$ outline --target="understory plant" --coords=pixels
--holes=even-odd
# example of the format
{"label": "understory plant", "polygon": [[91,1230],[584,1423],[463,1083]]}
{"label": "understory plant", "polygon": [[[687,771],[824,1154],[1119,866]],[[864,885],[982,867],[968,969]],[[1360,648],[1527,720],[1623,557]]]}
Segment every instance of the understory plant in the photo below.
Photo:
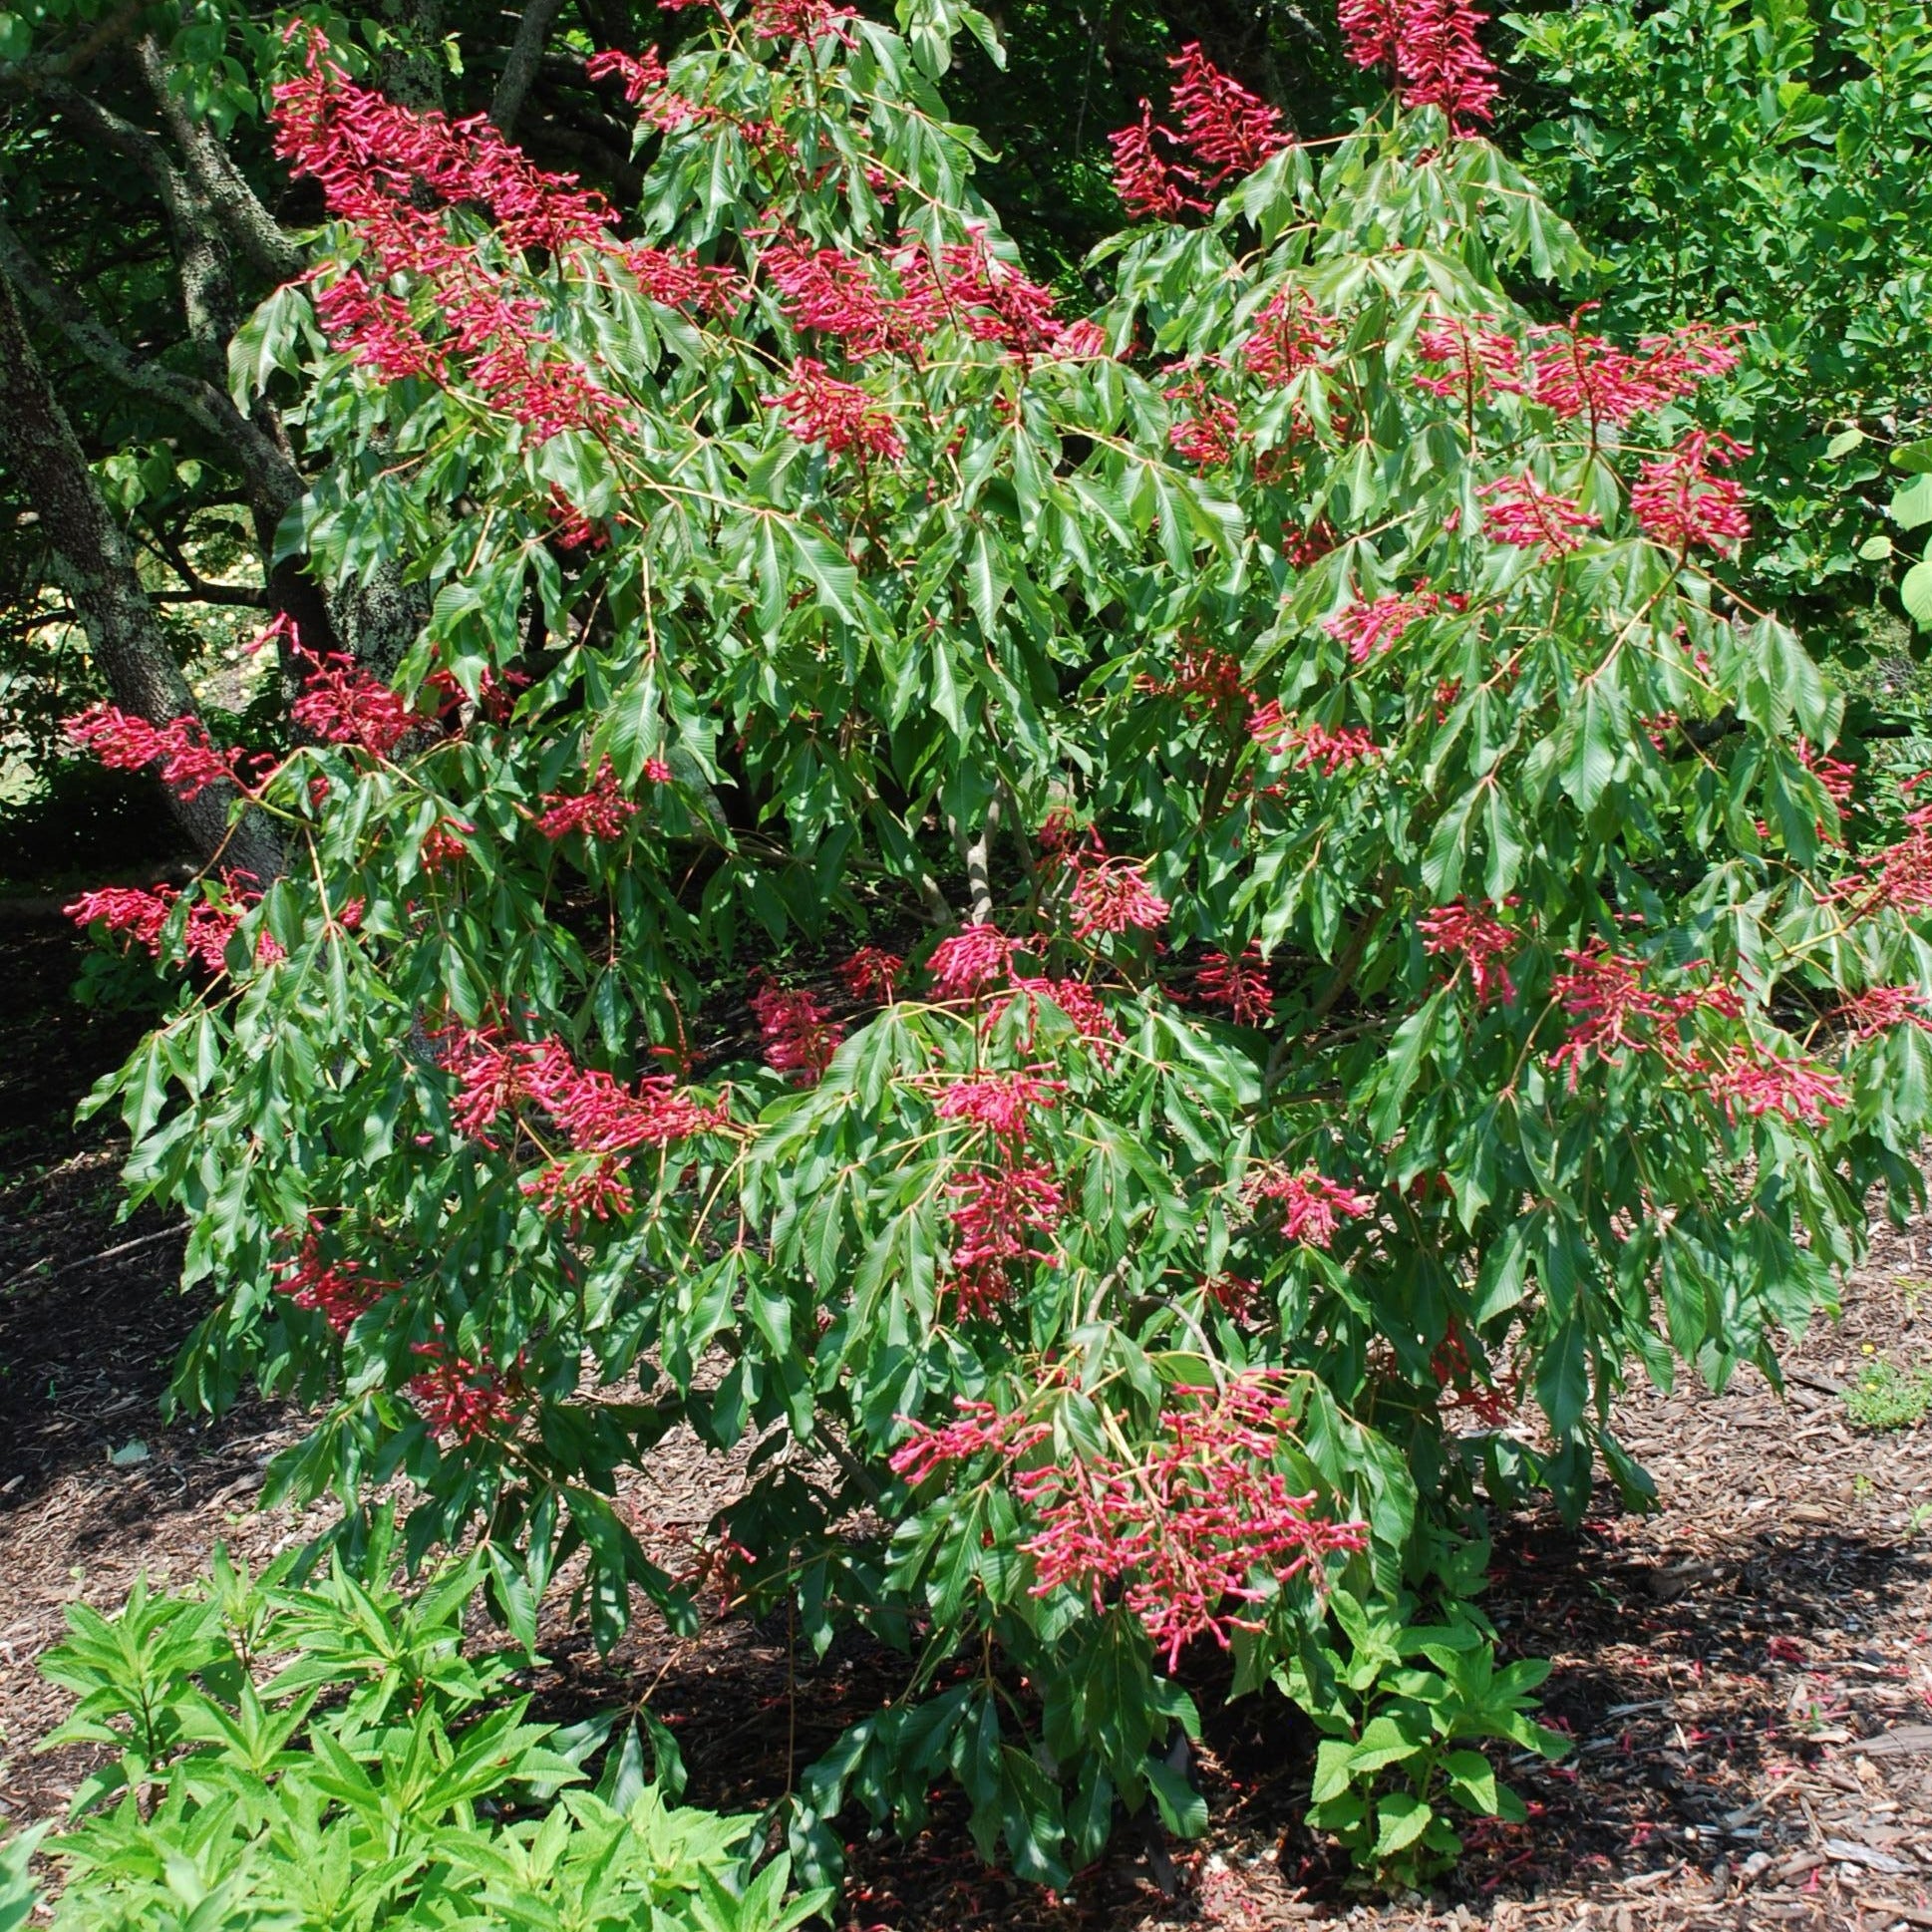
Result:
{"label": "understory plant", "polygon": [[[63,1881],[52,1921],[63,1932],[377,1932],[377,1928],[542,1926],[585,1932],[789,1932],[822,1907],[824,1893],[788,1894],[789,1862],[782,1854],[752,1872],[756,1820],[678,1806],[675,1779],[645,1780],[640,1733],[612,1741],[609,1719],[565,1729],[526,1721],[528,1698],[509,1686],[527,1651],[466,1647],[462,1622],[485,1569],[481,1556],[442,1563],[415,1594],[387,1582],[393,1523],[379,1515],[363,1579],[335,1560],[325,1575],[296,1584],[292,1552],[253,1579],[217,1550],[209,1577],[183,1590],[155,1590],[142,1578],[118,1613],[70,1607],[68,1637],[41,1660],[44,1675],[80,1698],[73,1715],[44,1742],[99,1747],[111,1756],[80,1785],[66,1830],[20,1837],[0,1857],[0,1924],[22,1923],[33,1899],[25,1858],[37,1847]],[[583,1765],[606,1745],[603,1775],[592,1790]]]}
{"label": "understory plant", "polygon": [[1544,1491],[1574,1517],[1599,1473],[1648,1493],[1610,1419],[1625,1376],[1765,1369],[1858,1251],[1868,1191],[1909,1201],[1927,1103],[1932,823],[1840,731],[1842,703],[1788,627],[1734,587],[1751,520],[1735,445],[1706,415],[1739,361],[1736,331],[1701,320],[1631,339],[1527,319],[1509,289],[1583,266],[1576,238],[1483,133],[1494,92],[1470,10],[1450,0],[1348,0],[1349,54],[1393,85],[1348,138],[1315,149],[1194,50],[1114,148],[1129,224],[1096,253],[1108,300],[1067,316],[1007,243],[935,87],[952,33],[990,27],[952,0],[902,0],[900,33],[821,0],[717,9],[677,56],[596,54],[638,114],[642,196],[622,213],[500,141],[383,100],[318,30],[291,32],[276,100],[279,152],[328,211],[311,262],[236,338],[235,393],[297,395],[321,469],[281,540],[332,582],[406,573],[429,616],[393,675],[274,640],[299,688],[288,753],[260,767],[190,729],[92,712],[78,734],[178,788],[232,781],[276,876],[209,870],[179,894],[92,893],[76,914],[182,967],[179,1005],[101,1094],[131,1128],[130,1191],[187,1214],[186,1281],[214,1295],[176,1381],[183,1400],[221,1404],[249,1377],[320,1406],[273,1488],[343,1496],[352,1550],[372,1485],[407,1477],[411,1558],[482,1531],[494,1609],[524,1636],[562,1566],[601,1645],[644,1598],[686,1625],[689,1591],[648,1557],[616,1484],[683,1424],[718,1451],[758,1445],[712,1553],[743,1602],[790,1611],[815,1651],[852,1624],[906,1655],[902,1695],[851,1729],[800,1781],[787,1821],[807,1877],[832,1870],[841,1808],[915,1827],[937,1782],[958,1781],[980,1849],[1054,1885],[1097,1856],[1124,1811],[1198,1830],[1206,1813],[1184,1768],[1201,1685],[1286,1692],[1320,1729],[1314,1815],[1369,1866],[1412,1873],[1454,1852],[1453,1811],[1506,1809],[1480,1745],[1556,1746],[1525,1717],[1536,1668],[1500,1660],[1478,1614],[1484,1506]]}

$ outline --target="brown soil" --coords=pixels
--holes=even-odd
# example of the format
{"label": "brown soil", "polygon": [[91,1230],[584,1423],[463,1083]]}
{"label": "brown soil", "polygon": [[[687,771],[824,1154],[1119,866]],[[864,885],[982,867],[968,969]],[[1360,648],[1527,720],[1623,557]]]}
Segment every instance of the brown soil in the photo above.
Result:
{"label": "brown soil", "polygon": [[[951,1801],[914,1843],[858,1838],[838,1922],[852,1932],[1371,1923],[1394,1928],[1849,1928],[1932,1927],[1932,1429],[1869,1436],[1852,1428],[1837,1390],[1870,1358],[1932,1359],[1932,1228],[1885,1234],[1846,1292],[1844,1318],[1790,1348],[1786,1397],[1751,1375],[1726,1392],[1636,1393],[1621,1406],[1623,1438],[1658,1480],[1665,1506],[1648,1520],[1605,1509],[1572,1535],[1540,1517],[1511,1523],[1498,1542],[1489,1608],[1512,1651],[1554,1658],[1544,1715],[1576,1740],[1566,1764],[1509,1768],[1533,1809],[1527,1826],[1476,1829],[1463,1865],[1434,1898],[1364,1901],[1298,1823],[1308,1775],[1308,1744],[1282,1707],[1250,1699],[1215,1718],[1196,1770],[1213,1814],[1204,1844],[1149,1846],[1131,1832],[1062,1900],[980,1865]],[[161,1417],[168,1364],[197,1312],[173,1288],[179,1240],[156,1220],[118,1221],[112,1135],[71,1127],[71,1107],[140,1034],[139,1020],[80,1013],[64,1000],[78,954],[62,928],[16,921],[0,928],[0,971],[12,996],[0,1018],[0,1830],[59,1810],[88,1762],[80,1752],[34,1752],[67,1703],[33,1668],[73,1599],[114,1605],[138,1571],[184,1578],[220,1540],[255,1563],[320,1524],[250,1506],[267,1457],[300,1429],[294,1413],[252,1402],[214,1423]],[[841,1641],[821,1664],[791,1656],[785,1627],[720,1617],[683,1645],[648,1617],[602,1662],[558,1603],[534,1690],[551,1716],[649,1698],[682,1739],[694,1800],[723,1806],[766,1802],[844,1726],[896,1688],[891,1660]],[[623,1501],[667,1561],[730,1492],[732,1466],[691,1445],[655,1458]]]}

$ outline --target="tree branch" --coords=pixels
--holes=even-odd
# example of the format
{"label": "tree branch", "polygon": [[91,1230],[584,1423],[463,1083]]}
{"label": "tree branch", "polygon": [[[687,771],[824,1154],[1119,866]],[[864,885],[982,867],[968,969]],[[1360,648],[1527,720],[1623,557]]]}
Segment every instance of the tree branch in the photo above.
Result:
{"label": "tree branch", "polygon": [[286,235],[235,166],[210,127],[186,113],[174,88],[164,54],[152,35],[144,35],[136,48],[143,73],[201,197],[231,242],[262,275],[279,284],[302,274],[306,262],[300,248]]}
{"label": "tree branch", "polygon": [[[138,574],[134,552],[103,497],[70,423],[50,388],[28,337],[9,279],[0,275],[0,451],[34,502],[49,541],[56,578],[79,614],[97,663],[120,707],[155,724],[199,713]],[[169,807],[204,859],[249,872],[264,886],[283,868],[279,842],[261,814],[247,811],[230,820],[240,796],[233,786],[208,787],[191,802],[169,792]]]}
{"label": "tree branch", "polygon": [[105,327],[82,299],[56,283],[26,247],[16,231],[0,215],[0,271],[21,296],[86,362],[124,387],[184,416],[207,437],[233,453],[272,525],[303,492],[304,483],[289,457],[213,383],[135,355]]}
{"label": "tree branch", "polygon": [[505,139],[509,139],[536,74],[545,41],[562,0],[526,0],[488,111],[491,122]]}

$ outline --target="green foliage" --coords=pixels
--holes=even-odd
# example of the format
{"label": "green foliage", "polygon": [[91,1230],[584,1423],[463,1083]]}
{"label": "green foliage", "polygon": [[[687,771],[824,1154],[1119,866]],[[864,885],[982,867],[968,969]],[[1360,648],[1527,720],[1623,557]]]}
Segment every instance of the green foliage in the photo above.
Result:
{"label": "green foliage", "polygon": [[1316,1760],[1309,1823],[1338,1837],[1360,1864],[1392,1884],[1414,1885],[1452,1860],[1461,1843],[1449,1820],[1453,1811],[1520,1822],[1527,1814],[1521,1799],[1497,1778],[1489,1760],[1471,1746],[1493,1741],[1554,1759],[1568,1749],[1565,1740],[1531,1721],[1527,1714],[1550,1667],[1541,1660],[1522,1660],[1497,1669],[1492,1652],[1494,1632],[1468,1603],[1452,1603],[1441,1623],[1415,1623],[1418,1601],[1406,1592],[1392,1603],[1363,1602],[1341,1589],[1332,1597],[1332,1628],[1317,1634],[1274,1681],[1308,1714],[1323,1737]]}
{"label": "green foliage", "polygon": [[1577,284],[1614,331],[1666,328],[1692,314],[1750,324],[1748,363],[1728,398],[1722,426],[1757,447],[1751,484],[1777,529],[1754,546],[1753,570],[1773,594],[1811,599],[1819,616],[1869,596],[1889,575],[1863,540],[1883,495],[1886,448],[1926,435],[1932,358],[1932,13],[1918,0],[1680,0],[1646,9],[1624,0],[1595,0],[1571,10],[1513,17],[1523,61],[1568,97],[1568,111],[1526,135],[1529,171],[1586,238],[1599,264]]}
{"label": "green foliage", "polygon": [[1932,1411],[1932,1368],[1903,1369],[1890,1359],[1882,1359],[1862,1369],[1843,1397],[1848,1418],[1856,1427],[1877,1432],[1889,1432],[1918,1427]]}
{"label": "green foliage", "polygon": [[[1194,1831],[1205,1814],[1173,1755],[1195,1724],[1187,1641],[1240,1644],[1243,1691],[1279,1682],[1331,1733],[1317,1803],[1365,1862],[1412,1871],[1449,1849],[1449,1811],[1504,1805],[1473,1746],[1527,1741],[1534,1665],[1498,1665],[1470,1598],[1485,1506],[1540,1488],[1577,1516],[1598,1468],[1646,1492],[1609,1420],[1626,1377],[1766,1367],[1859,1252],[1869,1190],[1911,1201],[1932,1092],[1922,840],[1793,630],[1737,597],[1709,545],[1661,527],[1635,489],[1661,450],[1695,451],[1697,382],[1673,379],[1637,413],[1565,408],[1529,380],[1530,325],[1507,282],[1577,275],[1588,253],[1507,158],[1425,109],[1266,159],[1197,223],[1131,228],[1095,252],[1107,299],[1066,336],[1001,310],[1034,300],[932,79],[960,9],[906,7],[911,43],[873,22],[814,41],[706,29],[669,63],[681,110],[642,134],[638,237],[746,276],[712,307],[664,295],[657,265],[601,236],[525,254],[472,202],[388,214],[437,224],[427,269],[384,264],[383,323],[447,354],[442,376],[379,374],[369,340],[312,312],[381,239],[341,220],[320,233],[318,275],[277,294],[234,338],[236,386],[299,392],[317,468],[279,540],[330,583],[406,572],[430,613],[395,677],[419,729],[375,742],[331,729],[258,782],[289,867],[243,910],[213,877],[167,917],[163,954],[212,915],[224,951],[100,1097],[131,1130],[130,1188],[188,1216],[185,1278],[216,1297],[177,1378],[183,1399],[222,1403],[250,1376],[320,1405],[272,1489],[346,1498],[351,1549],[375,1485],[408,1479],[410,1559],[485,1530],[488,1600],[522,1641],[566,1561],[600,1645],[648,1598],[685,1629],[693,1606],[623,1524],[612,1489],[677,1427],[750,1457],[748,1488],[714,1528],[755,1611],[789,1603],[814,1649],[856,1624],[910,1657],[905,1696],[852,1729],[804,1779],[788,1822],[808,1877],[833,1869],[843,1805],[916,1826],[936,1778],[960,1783],[980,1850],[1049,1883],[1095,1856],[1124,1809]],[[943,304],[898,348],[855,350],[800,319],[771,255],[797,235],[897,300],[921,256],[997,291]],[[905,947],[892,985],[820,997],[806,1054],[753,979],[773,1055],[760,1065],[743,1005],[703,993],[771,958],[873,939]],[[451,343],[452,272],[474,277],[524,330],[518,382]],[[596,382],[609,409],[546,435],[531,372]],[[849,448],[797,400],[821,360],[873,441]],[[1444,380],[1441,344],[1486,330],[1514,380]],[[1222,1016],[1208,978],[1252,950],[1272,998]],[[1204,1441],[1230,1496],[1267,1498],[1270,1533],[1199,1498]],[[123,1749],[131,1783],[177,1741],[146,1731]],[[1350,646],[1366,616],[1408,600],[1399,637]],[[1024,1103],[1005,1124],[973,1115],[989,1086]]]}
{"label": "green foliage", "polygon": [[[751,1868],[753,1820],[682,1808],[641,1776],[634,1733],[591,1791],[582,1766],[609,1734],[609,1721],[564,1730],[523,1721],[528,1700],[506,1688],[525,1652],[467,1653],[462,1621],[487,1566],[483,1553],[445,1565],[412,1597],[333,1562],[325,1578],[301,1588],[286,1556],[253,1580],[218,1553],[206,1584],[183,1592],[154,1592],[143,1578],[116,1615],[71,1607],[69,1636],[42,1661],[46,1676],[80,1695],[76,1710],[46,1744],[92,1744],[116,1755],[76,1792],[77,1823],[42,1846],[63,1878],[54,1924],[69,1932],[377,1932],[377,1928],[519,1926],[676,1932],[788,1932],[821,1907],[822,1894],[788,1895],[785,1857]],[[0,1851],[0,1927],[16,1926],[31,1897],[25,1867],[38,1833]],[[380,1579],[395,1551],[382,1518],[367,1576]]]}

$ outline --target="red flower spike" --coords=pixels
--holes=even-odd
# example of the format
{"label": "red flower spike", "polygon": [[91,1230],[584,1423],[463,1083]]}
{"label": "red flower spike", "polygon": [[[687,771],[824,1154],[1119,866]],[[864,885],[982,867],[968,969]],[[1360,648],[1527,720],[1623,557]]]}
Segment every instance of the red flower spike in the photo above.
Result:
{"label": "red flower spike", "polygon": [[275,1287],[299,1308],[319,1313],[337,1335],[345,1335],[356,1320],[386,1294],[397,1289],[397,1282],[371,1276],[361,1264],[352,1260],[326,1261],[316,1231],[312,1228],[305,1233],[298,1254],[278,1265]]}
{"label": "red flower spike", "polygon": [[1011,991],[987,1006],[981,1034],[991,1034],[1011,1007],[1023,1000],[1027,1005],[1029,1021],[1028,1048],[1030,1052],[1041,999],[1048,1000],[1060,1011],[1104,1063],[1111,1058],[1110,1048],[1123,1042],[1126,1037],[1098,992],[1082,980],[1068,978],[1014,976]]}
{"label": "red flower spike", "polygon": [[1009,976],[1011,958],[1017,949],[1016,943],[989,924],[975,924],[940,942],[928,958],[927,967],[934,993],[941,999],[976,997]]}
{"label": "red flower spike", "polygon": [[1092,867],[1078,866],[1071,902],[1076,940],[1087,940],[1103,934],[1123,934],[1131,930],[1158,930],[1166,922],[1170,906],[1146,884],[1140,860],[1116,859]]}
{"label": "red flower spike", "polygon": [[1318,365],[1323,354],[1333,347],[1340,324],[1320,310],[1304,290],[1282,289],[1259,311],[1240,351],[1243,368],[1269,388],[1282,388],[1304,370]]}
{"label": "red flower spike", "polygon": [[543,796],[544,810],[531,819],[542,836],[554,841],[577,832],[607,842],[617,840],[641,807],[624,796],[615,772],[607,758],[601,765],[588,793]]}
{"label": "red flower spike", "polygon": [[587,1217],[601,1221],[635,1212],[636,1200],[620,1158],[603,1154],[585,1168],[575,1168],[556,1160],[519,1183],[519,1191],[535,1202],[544,1216],[564,1220],[579,1228]]}
{"label": "red flower spike", "polygon": [[1920,988],[1910,985],[1883,985],[1849,997],[1835,1012],[1835,1016],[1849,1021],[1852,1039],[1859,1042],[1867,1042],[1902,1025],[1910,1024],[1922,1031],[1932,1032],[1932,1020],[1927,1014],[1932,1005]]}
{"label": "red flower spike", "polygon": [[1250,1204],[1268,1203],[1279,1210],[1284,1237],[1327,1250],[1343,1219],[1359,1219],[1375,1211],[1375,1197],[1356,1192],[1326,1178],[1311,1168],[1295,1174],[1271,1165],[1243,1189]]}
{"label": "red flower spike", "polygon": [[979,1076],[950,1086],[937,1101],[936,1112],[941,1119],[981,1127],[1014,1152],[1029,1135],[1035,1113],[1055,1107],[1065,1084],[1036,1078],[1031,1072]]}
{"label": "red flower spike", "polygon": [[1630,493],[1630,507],[1640,526],[1655,541],[1680,554],[1699,544],[1726,553],[1749,537],[1750,525],[1742,486],[1733,480],[1712,477],[1711,468],[1728,466],[1750,452],[1724,434],[1694,432],[1665,458],[1644,464]]}
{"label": "red flower spike", "polygon": [[1395,65],[1401,32],[1401,0],[1337,0],[1337,20],[1344,39],[1345,57],[1362,69]]}
{"label": "red flower spike", "polygon": [[849,50],[858,45],[851,28],[859,17],[853,8],[833,5],[830,0],[754,0],[750,18],[756,38],[771,41],[789,37],[815,46],[821,39],[834,39]]}
{"label": "red flower spike", "polygon": [[128,935],[159,958],[161,935],[177,895],[171,887],[152,889],[109,887],[87,892],[63,908],[65,915],[83,927],[100,922],[112,933]]}
{"label": "red flower spike", "polygon": [[793,386],[782,394],[764,399],[768,406],[785,410],[788,429],[801,441],[821,443],[832,456],[853,452],[891,463],[904,455],[904,446],[889,411],[858,386],[829,377],[820,361],[800,357],[792,365]]}
{"label": "red flower spike", "polygon": [[1381,748],[1365,728],[1345,727],[1333,730],[1317,724],[1298,725],[1282,714],[1278,701],[1272,701],[1253,710],[1248,722],[1249,736],[1272,756],[1283,757],[1296,752],[1296,769],[1319,768],[1323,777],[1331,777],[1348,766],[1380,756]]}
{"label": "red flower spike", "polygon": [[1205,470],[1231,462],[1244,439],[1240,428],[1238,412],[1232,401],[1215,393],[1206,374],[1194,373],[1162,392],[1166,399],[1183,405],[1170,431],[1170,441],[1177,455]]}
{"label": "red flower spike", "polygon": [[1347,647],[1351,662],[1362,664],[1379,651],[1393,647],[1413,624],[1435,613],[1443,601],[1435,591],[1423,590],[1411,597],[1389,594],[1368,603],[1356,603],[1325,622],[1322,629]]}
{"label": "red flower spike", "polygon": [[1417,354],[1425,361],[1446,365],[1444,374],[1417,376],[1417,386],[1443,399],[1459,398],[1467,408],[1488,389],[1509,393],[1521,393],[1521,346],[1513,336],[1483,325],[1495,319],[1481,313],[1465,323],[1452,319],[1418,330],[1415,340]]}
{"label": "red flower spike", "polygon": [[1457,134],[1467,134],[1467,122],[1490,122],[1498,89],[1494,67],[1481,50],[1478,31],[1488,17],[1463,0],[1400,0],[1400,32],[1395,55],[1403,105],[1408,108],[1437,107],[1443,111]]}
{"label": "red flower spike", "polygon": [[1519,476],[1501,479],[1477,490],[1476,495],[1484,501],[1484,532],[1493,538],[1516,547],[1537,550],[1544,561],[1552,561],[1577,549],[1588,532],[1600,527],[1600,520],[1570,499],[1544,489],[1526,473]]}
{"label": "red flower spike", "polygon": [[312,658],[302,694],[291,707],[291,720],[322,742],[356,746],[379,758],[387,758],[423,721],[412,712],[400,695],[341,653]]}
{"label": "red flower spike", "polygon": [[485,1439],[510,1415],[510,1396],[493,1370],[454,1354],[441,1340],[415,1345],[412,1352],[430,1365],[406,1384],[406,1393],[424,1417],[433,1435],[453,1435],[468,1445]]}
{"label": "red flower spike", "polygon": [[1268,1375],[1250,1371],[1218,1389],[1179,1387],[1158,1419],[1152,1441],[1136,1453],[1028,1465],[1050,1434],[1049,1426],[961,1400],[957,1420],[939,1431],[916,1425],[891,1459],[894,1472],[915,1486],[949,1464],[993,1456],[1002,1464],[1015,1500],[1034,1517],[1038,1529],[1020,1545],[1035,1563],[1034,1596],[1071,1586],[1101,1609],[1115,1594],[1147,1630],[1171,1673],[1187,1643],[1206,1636],[1225,1649],[1237,1629],[1254,1628],[1245,1608],[1319,1565],[1327,1555],[1366,1548],[1366,1524],[1325,1520],[1315,1513],[1316,1496],[1293,1494],[1270,1464],[1289,1418]]}
{"label": "red flower spike", "polygon": [[1274,996],[1268,977],[1267,965],[1258,944],[1252,941],[1238,958],[1225,952],[1210,955],[1199,970],[1195,982],[1195,995],[1204,1002],[1229,1009],[1238,1025],[1261,1026],[1272,1016]]}
{"label": "red flower spike", "polygon": [[1671,335],[1644,338],[1637,351],[1624,350],[1578,328],[1585,309],[1580,309],[1569,325],[1539,328],[1530,332],[1537,345],[1530,357],[1530,395],[1563,419],[1587,419],[1594,429],[1604,424],[1622,424],[1694,392],[1703,381],[1736,367],[1738,330],[1693,323]]}
{"label": "red flower spike", "polygon": [[1498,998],[1506,1002],[1514,1000],[1514,987],[1501,961],[1517,947],[1518,936],[1490,913],[1472,908],[1459,900],[1425,913],[1417,920],[1427,954],[1452,957],[1468,968],[1472,992],[1478,1005],[1488,1005]]}
{"label": "red flower spike", "polygon": [[844,1034],[807,989],[787,990],[768,980],[749,999],[760,1025],[766,1061],[774,1070],[791,1075],[797,1085],[809,1085],[821,1078]]}
{"label": "red flower spike", "polygon": [[65,721],[64,729],[72,741],[92,753],[107,769],[133,771],[157,764],[161,782],[189,803],[214,785],[241,783],[237,769],[240,752],[215,750],[198,718],[180,716],[159,727],[105,702]]}
{"label": "red flower spike", "polygon": [[1153,123],[1151,104],[1143,99],[1139,104],[1141,120],[1110,135],[1115,190],[1130,217],[1175,222],[1185,211],[1211,212],[1210,204],[1185,193],[1182,183],[1197,180],[1192,171],[1178,167],[1162,157],[1155,146],[1156,135],[1173,142],[1172,132]]}
{"label": "red flower spike", "polygon": [[904,970],[905,962],[900,956],[869,945],[859,948],[839,966],[838,971],[843,984],[854,999],[889,1003],[896,998],[897,981]]}
{"label": "red flower spike", "polygon": [[1205,168],[1213,170],[1206,183],[1212,186],[1230,177],[1250,173],[1273,155],[1292,145],[1292,138],[1283,128],[1280,110],[1267,105],[1209,62],[1198,43],[1190,43],[1167,62],[1178,77],[1172,91],[1172,109],[1180,119],[1178,137]]}
{"label": "red flower spike", "polygon": [[1012,1298],[1013,1271],[1030,1263],[1052,1263],[1052,1248],[1039,1245],[1034,1237],[1050,1234],[1065,1213],[1065,1193],[1052,1169],[1038,1162],[981,1170],[946,1188],[955,1203],[951,1217],[955,1234],[948,1281],[955,1300],[955,1319],[988,1315]]}

